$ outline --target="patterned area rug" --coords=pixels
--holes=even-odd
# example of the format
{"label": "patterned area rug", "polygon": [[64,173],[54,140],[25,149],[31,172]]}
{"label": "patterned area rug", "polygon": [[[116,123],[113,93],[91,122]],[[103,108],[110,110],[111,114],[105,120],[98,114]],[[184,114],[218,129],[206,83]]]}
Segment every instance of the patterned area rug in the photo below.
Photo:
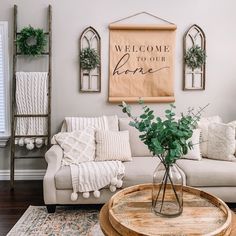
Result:
{"label": "patterned area rug", "polygon": [[[101,231],[98,220],[99,209],[92,209],[91,207],[87,209],[83,209],[76,207],[57,207],[56,213],[48,214],[46,208],[42,206],[30,206],[12,229],[7,236],[57,236],[105,236]],[[232,209],[236,214],[236,208]]]}
{"label": "patterned area rug", "polygon": [[56,213],[48,214],[45,206],[30,206],[19,220],[7,235],[8,236],[44,236],[48,235],[53,236],[99,236],[103,236],[98,222],[98,218],[99,210],[90,208],[86,209],[82,209],[75,207],[57,207]]}

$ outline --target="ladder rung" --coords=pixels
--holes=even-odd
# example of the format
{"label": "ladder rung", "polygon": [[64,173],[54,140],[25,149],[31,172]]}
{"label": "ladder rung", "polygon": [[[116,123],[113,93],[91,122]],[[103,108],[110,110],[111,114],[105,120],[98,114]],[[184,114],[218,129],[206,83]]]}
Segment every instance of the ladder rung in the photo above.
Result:
{"label": "ladder rung", "polygon": [[14,159],[35,159],[33,158],[37,159],[40,158],[44,158],[44,156],[15,156]]}
{"label": "ladder rung", "polygon": [[[44,32],[45,35],[49,35],[49,32]],[[21,33],[19,32],[15,33],[18,35],[21,35]]]}
{"label": "ladder rung", "polygon": [[13,116],[17,117],[46,117],[49,115],[47,114],[17,114]]}
{"label": "ladder rung", "polygon": [[[36,56],[50,55],[49,54],[49,52],[43,52],[40,54]],[[20,53],[21,52],[17,52],[16,55],[21,56],[28,56],[28,55]]]}
{"label": "ladder rung", "polygon": [[30,138],[39,137],[48,137],[48,135],[17,135],[13,136],[16,138],[20,138],[23,137],[25,138],[30,137],[28,138],[32,137]]}

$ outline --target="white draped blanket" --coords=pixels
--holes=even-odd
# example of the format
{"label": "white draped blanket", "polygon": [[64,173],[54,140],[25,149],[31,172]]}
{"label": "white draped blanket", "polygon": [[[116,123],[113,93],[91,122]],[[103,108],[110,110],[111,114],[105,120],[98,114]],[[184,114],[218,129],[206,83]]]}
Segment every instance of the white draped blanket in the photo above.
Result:
{"label": "white draped blanket", "polygon": [[[48,72],[16,72],[16,108],[17,114],[46,114],[48,107],[48,98],[47,94],[48,88]],[[18,117],[16,125],[16,135],[43,135],[47,133],[47,118],[43,117]]]}
{"label": "white draped blanket", "polygon": [[125,172],[125,168],[121,161],[103,161],[101,162],[87,162],[81,163],[77,165],[70,165],[72,181],[73,192],[70,198],[75,201],[78,196],[77,192],[83,193],[83,197],[88,198],[89,196],[89,192],[93,191],[95,198],[100,196],[99,190],[105,187],[110,185],[110,191],[116,191],[116,187],[119,188],[122,186],[122,179]]}

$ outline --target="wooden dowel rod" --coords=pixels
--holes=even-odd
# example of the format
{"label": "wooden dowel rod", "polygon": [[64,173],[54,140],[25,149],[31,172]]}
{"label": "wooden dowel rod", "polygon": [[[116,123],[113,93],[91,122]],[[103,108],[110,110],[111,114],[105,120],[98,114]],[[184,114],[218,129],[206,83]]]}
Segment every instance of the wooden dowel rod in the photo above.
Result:
{"label": "wooden dowel rod", "polygon": [[177,28],[177,26],[173,24],[162,24],[164,25],[152,24],[147,25],[139,24],[136,25],[132,24],[110,24],[109,27],[109,29],[122,30],[176,30]]}
{"label": "wooden dowel rod", "polygon": [[15,138],[29,138],[42,137],[48,137],[48,135],[15,135]]}
{"label": "wooden dowel rod", "polygon": [[[45,35],[48,35],[50,33],[48,32],[44,32]],[[20,35],[21,35],[21,32],[18,32],[15,34]]]}
{"label": "wooden dowel rod", "polygon": [[13,116],[17,117],[46,117],[49,115],[47,114],[17,114]]}
{"label": "wooden dowel rod", "polygon": [[[49,54],[49,52],[42,52],[42,53],[37,56],[48,56]],[[16,55],[19,56],[28,56],[28,55],[20,53],[21,52],[17,52]]]}
{"label": "wooden dowel rod", "polygon": [[40,158],[44,158],[44,156],[15,156],[15,159],[33,159],[36,158],[34,159]]}
{"label": "wooden dowel rod", "polygon": [[[149,103],[156,102],[165,103],[174,102],[175,100],[175,98],[171,96],[169,97],[142,97],[142,100],[145,102]],[[114,103],[119,103],[123,101],[128,102],[132,102],[130,103],[134,102],[135,103],[139,101],[140,97],[109,97],[109,102]]]}

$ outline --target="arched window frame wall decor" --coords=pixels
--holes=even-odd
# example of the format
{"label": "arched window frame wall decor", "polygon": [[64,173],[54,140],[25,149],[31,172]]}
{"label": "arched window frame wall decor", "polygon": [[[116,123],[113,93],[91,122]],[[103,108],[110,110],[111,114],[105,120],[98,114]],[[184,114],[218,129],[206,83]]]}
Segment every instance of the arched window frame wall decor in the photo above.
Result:
{"label": "arched window frame wall decor", "polygon": [[95,49],[97,52],[100,58],[100,62],[98,66],[95,69],[91,70],[85,70],[80,68],[80,91],[83,92],[101,92],[101,40],[100,36],[96,30],[93,27],[89,26],[89,27],[85,29],[82,33],[80,37],[80,52],[85,48],[89,47]]}
{"label": "arched window frame wall decor", "polygon": [[[205,90],[205,82],[206,68],[206,63],[205,63],[199,68],[193,70],[187,66],[185,62],[183,64],[184,75],[183,82],[183,90]],[[184,55],[185,55],[188,49],[195,45],[197,45],[206,52],[206,39],[205,34],[201,28],[198,25],[194,24],[187,31],[184,36],[183,44]]]}

